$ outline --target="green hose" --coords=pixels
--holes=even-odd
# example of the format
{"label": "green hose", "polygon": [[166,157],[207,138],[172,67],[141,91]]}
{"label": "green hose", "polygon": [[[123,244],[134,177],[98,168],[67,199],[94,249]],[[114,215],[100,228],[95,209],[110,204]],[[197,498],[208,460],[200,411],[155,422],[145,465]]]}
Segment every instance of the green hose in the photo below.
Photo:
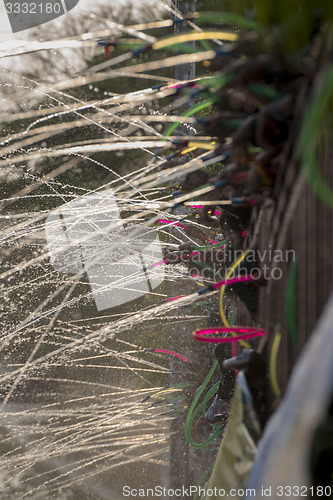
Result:
{"label": "green hose", "polygon": [[286,299],[286,303],[287,321],[288,329],[291,339],[295,343],[297,340],[298,330],[297,326],[296,307],[296,300],[297,282],[298,268],[297,261],[293,261],[290,266],[287,283]]}
{"label": "green hose", "polygon": [[317,154],[317,144],[316,143],[318,132],[321,128],[321,122],[324,115],[327,110],[329,102],[333,95],[333,64],[327,71],[321,83],[320,88],[316,88],[316,92],[313,95],[310,104],[303,120],[303,125],[300,136],[300,140],[301,162],[310,185],[320,200],[333,209],[333,190],[324,179],[318,167],[316,158]]}
{"label": "green hose", "polygon": [[[203,402],[196,408],[197,403],[205,390],[218,365],[217,359],[215,360],[209,372],[200,388],[194,398],[190,407],[186,418],[185,429],[185,435],[188,442],[191,446],[200,449],[204,448],[214,440],[218,434],[222,431],[222,427],[218,426],[214,433],[205,441],[201,443],[196,443],[193,439],[191,429],[195,416],[202,410]],[[216,392],[219,382],[211,388],[207,395],[204,399],[205,402],[213,396]]]}
{"label": "green hose", "polygon": [[199,246],[192,248],[195,250],[204,251],[209,250],[215,248],[217,248],[228,243],[227,240],[225,240],[217,243],[205,246]]}
{"label": "green hose", "polygon": [[[197,489],[204,480],[209,473],[210,473],[213,468],[215,462],[213,462],[200,477],[196,486],[197,486]],[[198,491],[195,496],[194,500],[199,500]]]}
{"label": "green hose", "polygon": [[[205,442],[201,443],[195,443],[192,437],[191,429],[194,419],[201,409],[204,417],[205,415],[205,410],[207,402],[216,394],[218,387],[220,382],[217,382],[208,392],[204,398],[201,404],[195,409],[196,405],[200,398],[213,375],[215,371],[218,364],[218,360],[215,360],[208,374],[200,388],[197,393],[189,409],[186,420],[185,425],[185,435],[188,442],[193,447],[201,449],[209,445],[215,438],[224,428],[223,426],[217,426],[216,430]],[[232,306],[230,317],[230,325],[233,325],[234,315],[234,309]]]}
{"label": "green hose", "polygon": [[238,27],[258,31],[263,31],[264,29],[262,24],[254,20],[235,14],[223,12],[205,12],[203,13],[198,13],[195,19],[195,23],[199,25],[206,22],[210,23],[213,22],[214,24],[218,23],[227,24]]}
{"label": "green hose", "polygon": [[[193,107],[183,114],[182,116],[187,117],[188,117],[200,111],[209,107],[215,102],[215,98],[211,98]],[[178,122],[173,123],[166,131],[164,134],[164,138],[169,136],[180,126],[182,122],[176,121]]]}

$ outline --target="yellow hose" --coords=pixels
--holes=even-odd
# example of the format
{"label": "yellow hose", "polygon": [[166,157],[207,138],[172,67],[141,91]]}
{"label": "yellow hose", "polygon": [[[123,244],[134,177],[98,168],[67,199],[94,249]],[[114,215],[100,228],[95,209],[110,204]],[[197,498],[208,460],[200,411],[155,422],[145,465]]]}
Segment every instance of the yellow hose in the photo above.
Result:
{"label": "yellow hose", "polygon": [[183,389],[175,388],[169,388],[157,392],[150,395],[150,397],[154,397],[161,394],[165,393],[174,392],[183,392]]}
{"label": "yellow hose", "polygon": [[281,398],[281,392],[278,381],[277,376],[277,358],[279,347],[281,340],[281,332],[277,329],[273,340],[270,355],[269,368],[271,385],[274,393],[276,397]]}
{"label": "yellow hose", "polygon": [[215,39],[231,41],[235,41],[238,39],[238,35],[230,32],[212,31],[207,32],[198,32],[192,33],[171,37],[155,42],[152,46],[153,49],[156,50],[172,45],[180,43],[194,41]]}
{"label": "yellow hose", "polygon": [[207,143],[208,142],[198,141],[191,141],[188,143],[188,147],[181,152],[182,155],[186,154],[192,151],[197,149],[212,150],[216,149],[216,143],[215,141]]}
{"label": "yellow hose", "polygon": [[[223,285],[220,290],[219,299],[219,310],[220,316],[224,326],[226,327],[230,327],[230,325],[224,313],[223,306],[223,301],[226,285]],[[250,250],[250,248],[248,248],[233,264],[231,268],[229,270],[226,277],[226,280],[229,279],[232,274],[237,267],[246,257]],[[240,341],[241,345],[245,347],[250,348],[250,344],[248,342],[244,341]],[[229,332],[234,336],[237,334],[234,332]]]}

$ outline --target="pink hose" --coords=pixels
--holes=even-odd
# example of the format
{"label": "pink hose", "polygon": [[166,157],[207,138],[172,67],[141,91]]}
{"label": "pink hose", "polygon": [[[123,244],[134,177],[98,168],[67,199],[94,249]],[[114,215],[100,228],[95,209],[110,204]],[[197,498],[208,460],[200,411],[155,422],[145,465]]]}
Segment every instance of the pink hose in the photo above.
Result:
{"label": "pink hose", "polygon": [[[211,328],[200,330],[194,331],[192,334],[193,339],[200,341],[214,343],[224,343],[235,342],[243,340],[251,339],[255,337],[264,335],[265,332],[259,328],[245,327],[220,327],[218,328]],[[205,337],[207,336],[219,333],[226,333],[237,332],[242,334],[231,337]]]}
{"label": "pink hose", "polygon": [[179,222],[162,219],[159,219],[158,222],[161,223],[165,224],[174,225],[181,227],[183,229],[187,229],[186,227],[181,225]]}
{"label": "pink hose", "polygon": [[171,351],[163,349],[155,349],[155,352],[158,353],[165,353],[173,355],[179,358],[185,362],[189,362],[189,360],[183,356],[173,351]]}
{"label": "pink hose", "polygon": [[225,285],[229,285],[242,282],[246,282],[253,281],[255,278],[252,276],[237,276],[237,277],[225,280],[218,283],[214,285],[214,289],[217,289]]}

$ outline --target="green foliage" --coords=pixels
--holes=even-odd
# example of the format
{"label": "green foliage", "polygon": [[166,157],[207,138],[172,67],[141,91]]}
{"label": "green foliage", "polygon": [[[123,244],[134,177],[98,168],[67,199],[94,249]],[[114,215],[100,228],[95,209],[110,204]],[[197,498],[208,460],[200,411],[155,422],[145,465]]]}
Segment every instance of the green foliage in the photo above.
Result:
{"label": "green foliage", "polygon": [[310,41],[314,33],[322,23],[333,19],[333,3],[329,0],[310,0],[306,2],[299,2],[299,0],[281,0],[278,2],[272,2],[265,0],[234,0],[232,10],[236,13],[243,15],[252,16],[266,27],[270,29],[269,37],[273,37],[281,46],[285,52],[292,52],[300,49],[302,46]]}
{"label": "green foliage", "polygon": [[232,8],[234,2],[231,0],[197,0],[196,6],[196,10],[199,12],[212,11],[231,12]]}
{"label": "green foliage", "polygon": [[278,43],[286,53],[290,53],[298,50],[312,39],[313,35],[324,22],[331,22],[333,19],[333,4],[331,0],[307,0],[305,3],[298,0],[281,0],[278,2],[273,2],[266,0],[236,0],[232,1],[226,0],[198,0],[196,7],[197,11],[213,11],[230,13],[231,12],[253,19],[259,22],[268,29],[266,43],[272,38],[274,43]]}

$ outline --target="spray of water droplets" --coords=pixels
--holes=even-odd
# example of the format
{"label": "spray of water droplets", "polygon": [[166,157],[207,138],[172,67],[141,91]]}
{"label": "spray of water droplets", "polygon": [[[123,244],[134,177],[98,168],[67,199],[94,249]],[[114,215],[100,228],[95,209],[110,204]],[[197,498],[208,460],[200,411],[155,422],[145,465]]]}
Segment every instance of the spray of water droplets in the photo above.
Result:
{"label": "spray of water droplets", "polygon": [[[195,98],[173,78],[172,67],[177,64],[210,60],[216,53],[205,48],[180,55],[163,52],[135,56],[134,51],[140,44],[157,43],[160,30],[168,30],[173,23],[167,19],[124,28],[121,23],[104,23],[96,32],[49,41],[28,41],[12,45],[10,52],[0,52],[0,57],[32,54],[30,58],[53,51],[94,49],[100,60],[104,50],[98,42],[118,39],[114,57],[102,63],[94,63],[77,74],[53,80],[35,78],[32,71],[15,71],[2,66],[1,77],[4,102],[0,143],[1,207],[1,313],[0,358],[2,451],[0,460],[1,480],[1,498],[109,498],[111,483],[147,468],[167,474],[170,421],[182,412],[184,383],[170,386],[170,372],[184,370],[184,361],[177,359],[171,367],[169,356],[152,348],[169,349],[170,324],[184,321],[184,306],[189,332],[207,318],[207,304],[187,309],[201,300],[196,292],[203,284],[190,274],[184,263],[167,266],[163,256],[185,242],[200,246],[199,234],[212,241],[213,236],[192,208],[178,207],[176,201],[193,199],[193,193],[176,199],[173,194],[183,176],[215,161],[209,154],[211,137],[195,136],[196,143],[188,153],[179,152],[179,141],[190,144],[196,129],[196,117],[184,114],[184,105],[195,104]],[[221,37],[211,35],[211,46],[221,46]],[[207,76],[193,84],[194,88],[207,86]],[[175,131],[165,134],[172,124],[179,126]],[[191,23],[195,33],[202,33],[202,29]],[[166,158],[176,153],[176,164]],[[193,356],[185,342],[188,360]],[[183,297],[168,301],[175,294]]]}

